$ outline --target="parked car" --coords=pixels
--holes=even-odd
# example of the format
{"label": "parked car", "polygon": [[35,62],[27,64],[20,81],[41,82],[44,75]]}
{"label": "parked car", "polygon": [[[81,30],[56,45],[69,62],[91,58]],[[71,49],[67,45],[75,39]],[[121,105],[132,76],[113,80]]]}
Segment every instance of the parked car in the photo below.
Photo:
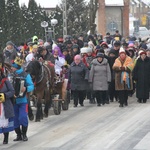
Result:
{"label": "parked car", "polygon": [[150,31],[145,27],[139,27],[139,31],[138,32],[134,32],[133,34],[136,38],[140,38],[142,39],[145,38],[143,39],[150,38]]}

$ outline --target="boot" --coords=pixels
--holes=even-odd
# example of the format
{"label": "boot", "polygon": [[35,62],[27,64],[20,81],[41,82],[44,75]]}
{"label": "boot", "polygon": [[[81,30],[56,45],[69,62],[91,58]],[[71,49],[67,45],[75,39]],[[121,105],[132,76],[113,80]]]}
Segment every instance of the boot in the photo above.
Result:
{"label": "boot", "polygon": [[95,98],[93,98],[93,104],[96,104]]}
{"label": "boot", "polygon": [[15,131],[17,135],[16,139],[12,140],[15,141],[22,141],[22,139],[20,127],[19,127],[15,129]]}
{"label": "boot", "polygon": [[124,107],[123,104],[120,104],[119,107]]}
{"label": "boot", "polygon": [[4,144],[8,144],[8,142],[9,132],[3,133],[4,135],[3,145]]}
{"label": "boot", "polygon": [[22,131],[23,141],[28,141],[28,139],[26,135],[27,131],[27,128],[29,127],[22,126]]}
{"label": "boot", "polygon": [[143,99],[143,103],[146,103],[147,101],[147,99]]}
{"label": "boot", "polygon": [[138,102],[141,103],[142,103],[142,99],[138,99]]}

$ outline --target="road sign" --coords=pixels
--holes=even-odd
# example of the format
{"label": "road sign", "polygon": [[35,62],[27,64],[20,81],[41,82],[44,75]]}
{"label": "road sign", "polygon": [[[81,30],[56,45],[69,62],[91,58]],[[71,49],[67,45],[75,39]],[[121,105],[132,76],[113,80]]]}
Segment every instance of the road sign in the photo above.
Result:
{"label": "road sign", "polygon": [[141,17],[141,21],[142,25],[146,25],[147,23],[147,16],[145,15]]}

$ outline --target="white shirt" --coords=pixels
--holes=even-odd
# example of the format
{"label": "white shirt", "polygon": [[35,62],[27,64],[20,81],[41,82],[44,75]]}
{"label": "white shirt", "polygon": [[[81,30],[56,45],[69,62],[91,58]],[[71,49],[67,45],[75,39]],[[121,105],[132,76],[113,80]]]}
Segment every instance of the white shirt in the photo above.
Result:
{"label": "white shirt", "polygon": [[58,57],[58,61],[56,58],[55,63],[55,73],[59,74],[60,76],[60,72],[62,71],[62,68],[61,68],[65,63],[65,59],[61,57]]}
{"label": "white shirt", "polygon": [[35,54],[31,53],[29,54],[28,54],[26,58],[26,62],[30,62],[30,61],[34,60],[34,55]]}
{"label": "white shirt", "polygon": [[29,63],[35,59],[34,56],[34,55],[35,54],[31,53],[27,55],[26,58],[26,65],[27,67]]}

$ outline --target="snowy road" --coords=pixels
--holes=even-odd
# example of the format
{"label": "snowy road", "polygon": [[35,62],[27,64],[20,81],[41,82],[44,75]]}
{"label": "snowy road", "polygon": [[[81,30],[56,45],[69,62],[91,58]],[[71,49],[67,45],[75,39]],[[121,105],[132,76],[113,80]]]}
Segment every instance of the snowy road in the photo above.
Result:
{"label": "snowy road", "polygon": [[50,110],[50,116],[38,123],[34,122],[30,122],[29,127],[28,134],[29,142],[13,142],[13,138],[16,136],[14,132],[10,133],[9,144],[5,145],[2,144],[2,140],[3,136],[0,134],[0,150],[55,150],[150,150],[150,100],[145,104],[140,104],[136,102],[136,98],[129,98],[129,107],[119,108],[119,103],[115,102],[99,107],[93,104],[89,104],[87,100],[85,102],[85,107],[80,107],[74,108],[71,100],[70,107],[68,111],[62,111],[61,115],[55,116],[52,110]]}

